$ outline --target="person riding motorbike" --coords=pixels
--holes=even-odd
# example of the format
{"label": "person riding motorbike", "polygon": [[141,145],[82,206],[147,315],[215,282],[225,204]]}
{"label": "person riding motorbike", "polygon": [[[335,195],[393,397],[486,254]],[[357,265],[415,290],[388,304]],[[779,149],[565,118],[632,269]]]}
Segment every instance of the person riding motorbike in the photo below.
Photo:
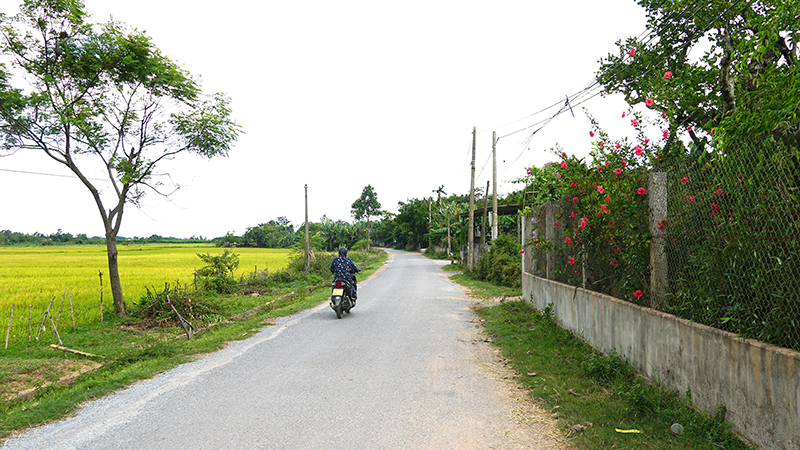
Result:
{"label": "person riding motorbike", "polygon": [[360,270],[348,256],[347,258],[347,250],[345,247],[341,247],[338,252],[339,256],[334,258],[331,263],[330,270],[334,275],[334,281],[346,281],[352,288],[351,297],[354,302],[357,298],[357,292],[356,279],[354,274],[360,272]]}

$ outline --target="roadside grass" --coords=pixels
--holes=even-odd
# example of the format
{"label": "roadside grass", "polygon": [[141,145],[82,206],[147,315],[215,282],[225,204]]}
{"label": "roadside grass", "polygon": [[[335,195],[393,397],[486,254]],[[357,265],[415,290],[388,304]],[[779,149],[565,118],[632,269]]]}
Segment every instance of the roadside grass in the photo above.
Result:
{"label": "roadside grass", "polygon": [[[666,389],[640,376],[616,354],[604,355],[568,331],[558,326],[548,310],[540,311],[521,300],[502,301],[499,305],[480,308],[478,312],[494,345],[499,347],[517,373],[518,380],[540,406],[557,415],[561,431],[577,449],[676,449],[696,448],[742,450],[750,448],[735,435],[724,421],[725,411],[722,407],[712,416],[692,408],[689,397]],[[451,278],[471,289],[479,298],[487,298],[496,288],[462,274]],[[683,434],[670,434],[671,426],[676,423],[683,427]],[[621,430],[638,430],[638,432],[617,432]]]}
{"label": "roadside grass", "polygon": [[[301,276],[273,284],[262,294],[224,297],[218,300],[225,303],[228,320],[218,323],[194,323],[199,332],[188,340],[182,329],[176,326],[146,328],[132,319],[121,319],[108,315],[103,323],[97,321],[78,327],[76,331],[65,329],[60,335],[65,347],[93,354],[99,357],[85,357],[52,349],[49,344],[59,344],[51,330],[43,334],[41,340],[28,343],[26,339],[11,343],[0,358],[0,441],[14,433],[60,419],[77,410],[81,404],[104,396],[140,380],[147,379],[182,364],[196,359],[201,355],[221,349],[229,342],[244,339],[271,325],[275,318],[289,315],[319,305],[329,297],[328,280],[317,275],[307,278]],[[362,278],[366,278],[377,270],[388,257],[382,250],[367,255],[351,252],[351,256],[362,270]],[[64,361],[87,364],[92,361],[99,366],[67,383],[50,384],[69,372]],[[15,395],[25,388],[41,388],[29,399],[18,399]],[[309,280],[317,282],[310,286]]]}

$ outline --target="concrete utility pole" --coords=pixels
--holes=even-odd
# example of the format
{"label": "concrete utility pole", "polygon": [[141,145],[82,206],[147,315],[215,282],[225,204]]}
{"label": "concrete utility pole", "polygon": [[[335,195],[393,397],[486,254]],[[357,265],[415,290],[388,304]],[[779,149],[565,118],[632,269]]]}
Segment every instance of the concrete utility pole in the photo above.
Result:
{"label": "concrete utility pole", "polygon": [[305,272],[307,276],[310,269],[310,247],[309,236],[308,213],[308,194],[307,183],[305,186]]}
{"label": "concrete utility pole", "polygon": [[492,228],[492,240],[496,239],[498,235],[498,210],[497,187],[497,175],[496,152],[496,142],[497,144],[496,132],[493,132],[493,143],[492,147],[493,159],[493,179],[492,183],[493,191]]}
{"label": "concrete utility pole", "polygon": [[488,198],[488,194],[490,183],[487,179],[487,185],[484,198],[484,203],[482,219],[481,233],[480,244],[481,252],[483,252],[486,244],[486,224],[487,220]]}
{"label": "concrete utility pole", "polygon": [[474,202],[475,180],[476,139],[476,127],[473,127],[472,159],[471,160],[471,183],[469,204],[468,237],[468,243],[467,248],[468,252],[467,259],[467,270],[472,273],[474,265]]}

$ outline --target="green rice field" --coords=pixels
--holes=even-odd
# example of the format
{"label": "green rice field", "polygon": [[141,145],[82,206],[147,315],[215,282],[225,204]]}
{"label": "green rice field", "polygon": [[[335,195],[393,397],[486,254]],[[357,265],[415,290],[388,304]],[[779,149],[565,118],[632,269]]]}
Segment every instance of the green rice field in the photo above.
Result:
{"label": "green rice field", "polygon": [[[0,323],[4,332],[8,324],[11,304],[15,304],[12,335],[27,335],[29,303],[33,322],[40,321],[51,299],[56,297],[50,312],[56,317],[61,309],[61,302],[64,297],[64,316],[62,322],[70,323],[69,300],[71,295],[76,322],[82,323],[99,319],[100,313],[100,271],[103,275],[103,301],[105,314],[113,314],[105,246],[82,246],[20,247],[0,247]],[[163,290],[165,282],[191,285],[194,280],[194,271],[204,265],[196,254],[222,255],[223,249],[209,245],[191,244],[119,245],[119,267],[124,297],[127,304],[137,301],[147,288]],[[239,256],[240,263],[236,276],[267,269],[271,272],[286,268],[291,249],[238,248],[231,251]]]}

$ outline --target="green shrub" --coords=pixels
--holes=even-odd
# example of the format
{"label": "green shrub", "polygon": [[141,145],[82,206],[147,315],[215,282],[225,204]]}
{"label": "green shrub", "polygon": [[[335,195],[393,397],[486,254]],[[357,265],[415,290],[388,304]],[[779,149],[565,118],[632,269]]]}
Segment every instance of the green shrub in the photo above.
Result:
{"label": "green shrub", "polygon": [[219,293],[231,293],[235,291],[236,281],[233,274],[239,263],[239,256],[226,249],[221,255],[201,254],[196,254],[206,265],[198,270],[197,273],[201,280],[204,289]]}
{"label": "green shrub", "polygon": [[492,244],[489,251],[481,256],[478,262],[475,273],[475,277],[480,280],[489,282],[498,285],[516,288],[521,286],[521,259],[519,255],[521,246],[512,238],[501,234]]}

